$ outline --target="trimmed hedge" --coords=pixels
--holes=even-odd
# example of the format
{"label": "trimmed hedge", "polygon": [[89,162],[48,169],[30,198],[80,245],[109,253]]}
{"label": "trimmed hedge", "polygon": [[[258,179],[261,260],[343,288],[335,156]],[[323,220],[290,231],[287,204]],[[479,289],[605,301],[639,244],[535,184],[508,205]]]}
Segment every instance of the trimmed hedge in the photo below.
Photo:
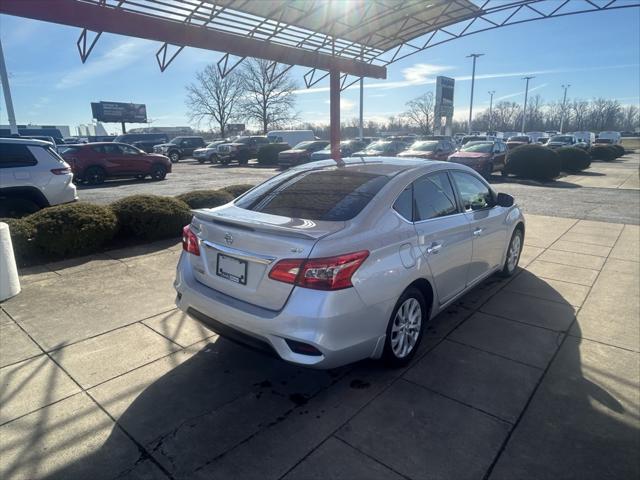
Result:
{"label": "trimmed hedge", "polygon": [[588,169],[591,163],[591,157],[586,151],[580,148],[570,147],[563,147],[556,150],[561,162],[562,171],[573,172]]}
{"label": "trimmed hedge", "polygon": [[118,219],[119,229],[119,234],[125,236],[131,236],[148,240],[155,240],[172,237],[176,237],[180,235],[183,227],[190,222],[192,216],[188,205],[183,201],[175,198],[150,195],[136,195],[126,197],[110,205]]}
{"label": "trimmed hedge", "polygon": [[505,172],[519,177],[540,180],[552,180],[560,175],[561,167],[561,163],[559,155],[552,149],[540,145],[532,144],[519,146],[508,152],[508,158]]}
{"label": "trimmed hedge", "polygon": [[186,203],[191,209],[206,208],[213,208],[227,203],[233,200],[232,194],[224,190],[197,190],[176,196],[177,199]]}
{"label": "trimmed hedge", "polygon": [[17,264],[20,266],[26,265],[31,260],[33,260],[36,255],[33,239],[36,233],[34,225],[26,219],[2,218],[0,222],[7,223],[9,227],[12,244]]}
{"label": "trimmed hedge", "polygon": [[[36,253],[48,258],[60,258],[85,254],[94,253],[113,238],[117,231],[117,219],[110,207],[85,203],[74,203],[55,206],[41,210],[27,217],[23,221],[28,222],[34,228],[33,245]],[[25,225],[25,232],[29,231]]]}
{"label": "trimmed hedge", "polygon": [[291,148],[288,144],[284,143],[279,143],[275,144],[269,144],[262,147],[259,151],[257,156],[257,160],[259,164],[268,165],[277,165],[278,161],[278,156],[279,152],[290,149]]}
{"label": "trimmed hedge", "polygon": [[251,184],[235,184],[223,188],[222,190],[231,194],[234,199],[238,197],[255,186]]}
{"label": "trimmed hedge", "polygon": [[615,160],[618,156],[617,151],[612,145],[594,145],[589,149],[589,153],[592,159],[607,161],[611,161]]}

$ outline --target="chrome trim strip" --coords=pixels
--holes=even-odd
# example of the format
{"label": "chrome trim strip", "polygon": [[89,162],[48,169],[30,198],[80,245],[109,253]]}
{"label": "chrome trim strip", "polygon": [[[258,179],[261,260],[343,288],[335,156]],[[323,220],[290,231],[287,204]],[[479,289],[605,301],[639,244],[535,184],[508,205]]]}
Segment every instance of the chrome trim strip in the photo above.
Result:
{"label": "chrome trim strip", "polygon": [[232,248],[228,247],[212,242],[206,240],[202,240],[202,243],[206,246],[213,249],[240,259],[260,264],[269,265],[274,262],[277,258],[268,256],[255,254]]}

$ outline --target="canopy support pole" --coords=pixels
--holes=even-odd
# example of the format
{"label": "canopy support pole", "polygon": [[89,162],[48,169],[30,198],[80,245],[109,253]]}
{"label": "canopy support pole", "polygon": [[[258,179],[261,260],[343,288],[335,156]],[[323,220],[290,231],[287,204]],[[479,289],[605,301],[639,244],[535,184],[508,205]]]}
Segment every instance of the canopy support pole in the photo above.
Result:
{"label": "canopy support pole", "polygon": [[340,148],[340,71],[333,69],[330,72],[330,130],[331,156],[339,165],[341,163]]}

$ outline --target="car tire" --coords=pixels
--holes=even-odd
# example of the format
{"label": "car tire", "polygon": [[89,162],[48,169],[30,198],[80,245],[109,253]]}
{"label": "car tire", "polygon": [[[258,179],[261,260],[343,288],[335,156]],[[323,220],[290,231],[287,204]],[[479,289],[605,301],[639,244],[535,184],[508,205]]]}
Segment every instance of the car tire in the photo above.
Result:
{"label": "car tire", "polygon": [[238,161],[239,165],[245,165],[248,163],[249,159],[249,153],[243,151],[238,154]]}
{"label": "car tire", "polygon": [[501,171],[501,175],[503,178],[507,178],[508,176],[508,174],[506,170],[506,166],[504,166]]}
{"label": "car tire", "polygon": [[199,164],[204,164],[206,160],[207,159],[202,158],[198,158],[197,160]]}
{"label": "car tire", "polygon": [[84,173],[83,178],[86,183],[90,185],[99,185],[105,182],[106,177],[106,173],[103,168],[95,166],[93,167],[89,167]]}
{"label": "car tire", "polygon": [[159,164],[153,166],[151,172],[151,178],[156,181],[160,181],[166,179],[167,169],[164,165],[159,165]]}
{"label": "car tire", "polygon": [[393,310],[387,326],[384,348],[382,358],[387,365],[395,368],[407,365],[415,355],[423,335],[424,327],[427,320],[428,307],[421,291],[414,287],[409,287],[403,293],[398,300]]}
{"label": "car tire", "polygon": [[20,218],[24,216],[32,214],[41,209],[41,207],[34,201],[27,198],[12,198],[10,197],[3,200],[0,209],[0,218]]}
{"label": "car tire", "polygon": [[168,154],[169,158],[172,163],[178,163],[180,159],[180,156],[178,152],[177,151],[173,151]]}
{"label": "car tire", "polygon": [[217,156],[214,154],[212,154],[208,159],[208,161],[212,164],[217,163]]}
{"label": "car tire", "polygon": [[517,269],[517,268],[523,245],[524,237],[522,228],[517,227],[512,235],[506,254],[502,271],[500,272],[503,277],[507,278],[513,276]]}

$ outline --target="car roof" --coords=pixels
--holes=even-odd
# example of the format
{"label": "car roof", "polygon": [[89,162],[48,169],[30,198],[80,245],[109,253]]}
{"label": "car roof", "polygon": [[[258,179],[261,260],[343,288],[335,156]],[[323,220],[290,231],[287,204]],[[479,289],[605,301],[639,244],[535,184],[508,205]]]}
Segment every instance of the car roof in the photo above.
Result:
{"label": "car roof", "polygon": [[[436,169],[442,166],[455,167],[458,165],[450,162],[437,161],[420,159],[389,157],[377,157],[373,158],[357,157],[350,157],[342,159],[344,168],[357,170],[361,172],[391,176],[408,171],[420,168],[431,167],[425,170]],[[319,170],[336,168],[337,164],[334,160],[329,159],[306,163],[293,168],[297,170]]]}
{"label": "car roof", "polygon": [[50,146],[51,144],[50,142],[41,140],[25,138],[6,138],[2,137],[0,140],[1,143],[18,144],[29,145],[46,146]]}

